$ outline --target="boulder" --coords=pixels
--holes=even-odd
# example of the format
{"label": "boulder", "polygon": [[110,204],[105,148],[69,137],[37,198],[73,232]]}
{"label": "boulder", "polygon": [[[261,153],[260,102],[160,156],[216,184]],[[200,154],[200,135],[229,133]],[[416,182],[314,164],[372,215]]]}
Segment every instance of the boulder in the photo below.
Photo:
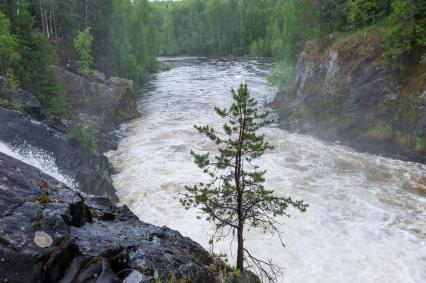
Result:
{"label": "boulder", "polygon": [[18,283],[35,282],[152,282],[167,282],[173,278],[178,282],[182,279],[186,282],[213,283],[219,282],[218,276],[225,266],[222,262],[217,265],[214,272],[210,268],[214,261],[207,252],[197,243],[166,227],[158,227],[141,221],[126,207],[116,207],[108,199],[87,194],[71,189],[58,181],[42,173],[38,170],[0,152],[0,282]]}
{"label": "boulder", "polygon": [[2,101],[7,101],[8,105],[14,109],[20,110],[29,114],[34,117],[41,117],[42,113],[42,108],[40,103],[38,99],[33,95],[29,92],[21,89],[16,92],[6,91],[0,92],[0,97]]}
{"label": "boulder", "polygon": [[112,76],[114,77],[111,77],[107,80],[105,82],[106,85],[116,87],[130,88],[131,89],[133,88],[134,84],[132,80],[125,79]]}
{"label": "boulder", "polygon": [[87,79],[91,82],[98,82],[103,83],[105,81],[106,77],[104,73],[94,70],[93,73],[88,76],[87,75]]}
{"label": "boulder", "polygon": [[136,98],[133,89],[133,82],[129,80],[113,77],[105,81],[102,80],[103,76],[95,72],[96,76],[101,78],[95,79],[85,78],[63,69],[57,68],[60,80],[64,90],[67,101],[71,104],[72,116],[77,123],[94,125],[98,130],[98,139],[100,142],[101,151],[107,151],[116,147],[113,132],[124,122],[137,117],[139,115],[136,105]]}

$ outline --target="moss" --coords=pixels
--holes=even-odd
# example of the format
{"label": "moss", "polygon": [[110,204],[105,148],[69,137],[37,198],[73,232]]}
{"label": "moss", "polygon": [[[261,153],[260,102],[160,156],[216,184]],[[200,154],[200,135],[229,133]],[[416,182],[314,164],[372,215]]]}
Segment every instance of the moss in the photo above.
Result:
{"label": "moss", "polygon": [[66,245],[67,241],[72,237],[68,235],[67,236],[66,235],[62,241],[61,239],[61,241],[58,245],[58,247],[61,249],[65,249],[66,247]]}
{"label": "moss", "polygon": [[104,258],[101,256],[96,256],[94,257],[85,264],[81,270],[83,271],[86,270],[92,265],[102,260]]}
{"label": "moss", "polygon": [[8,109],[14,110],[18,110],[12,102],[11,100],[7,99],[2,99],[0,103],[2,106]]}
{"label": "moss", "polygon": [[61,251],[59,250],[54,252],[53,252],[49,255],[48,259],[43,266],[44,273],[45,272],[47,272],[52,266],[55,261],[56,258],[60,255]]}
{"label": "moss", "polygon": [[47,193],[44,193],[42,194],[36,199],[39,204],[43,206],[45,206],[51,203],[52,203],[52,201]]}
{"label": "moss", "polygon": [[375,123],[373,127],[372,127],[365,133],[363,137],[367,139],[372,139],[381,140],[390,139],[393,135],[393,130],[391,125],[383,121],[380,121]]}
{"label": "moss", "polygon": [[394,138],[397,145],[401,147],[401,148],[405,148],[409,146],[411,142],[412,138],[410,134],[404,132],[398,131],[395,134],[395,138]]}
{"label": "moss", "polygon": [[37,231],[39,231],[41,228],[43,223],[43,219],[40,217],[41,218],[37,218],[32,224],[33,229]]}
{"label": "moss", "polygon": [[418,154],[422,154],[426,153],[426,137],[417,137],[416,139],[415,152]]}
{"label": "moss", "polygon": [[47,182],[45,180],[41,179],[39,185],[40,188],[42,189],[46,189],[48,186]]}
{"label": "moss", "polygon": [[107,170],[103,170],[102,173],[102,175],[106,181],[107,180],[111,185],[113,182],[113,181],[111,177],[110,172]]}

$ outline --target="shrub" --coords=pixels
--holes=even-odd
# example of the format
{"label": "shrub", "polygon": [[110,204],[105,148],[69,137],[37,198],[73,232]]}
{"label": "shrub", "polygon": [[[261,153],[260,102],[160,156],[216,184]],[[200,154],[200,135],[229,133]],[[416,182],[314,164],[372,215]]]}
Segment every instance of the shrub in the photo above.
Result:
{"label": "shrub", "polygon": [[278,66],[272,73],[268,78],[268,81],[273,85],[281,90],[289,90],[293,85],[293,84],[295,77],[295,67],[293,64],[282,61]]}
{"label": "shrub", "polygon": [[14,92],[18,91],[19,87],[19,81],[17,80],[15,75],[11,69],[9,69],[6,71],[5,78],[5,85],[7,89],[13,92]]}
{"label": "shrub", "polygon": [[70,128],[70,129],[68,134],[71,140],[73,140],[77,142],[81,145],[91,154],[96,156],[100,154],[97,143],[96,129],[94,125],[92,124],[88,125],[84,125],[77,123]]}
{"label": "shrub", "polygon": [[365,26],[376,22],[380,20],[385,16],[387,9],[389,5],[389,0],[349,0],[348,2],[349,12],[348,17],[348,21],[351,26],[355,28]]}

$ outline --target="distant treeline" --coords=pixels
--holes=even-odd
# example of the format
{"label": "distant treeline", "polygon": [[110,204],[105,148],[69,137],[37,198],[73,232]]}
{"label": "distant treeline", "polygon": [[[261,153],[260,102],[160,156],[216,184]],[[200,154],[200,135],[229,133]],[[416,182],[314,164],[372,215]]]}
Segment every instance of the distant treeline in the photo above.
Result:
{"label": "distant treeline", "polygon": [[361,29],[371,25],[379,24],[389,27],[385,46],[388,58],[392,64],[397,64],[400,58],[419,47],[426,47],[426,1],[410,0],[183,0],[154,2],[159,53],[163,55],[186,54],[206,54],[268,56],[276,57],[288,62],[294,62],[306,41],[336,32],[348,32]]}
{"label": "distant treeline", "polygon": [[155,68],[156,43],[153,10],[147,0],[0,0],[0,75],[6,78],[9,85],[14,87],[19,86],[34,93],[48,109],[59,114],[66,114],[66,103],[63,98],[62,91],[54,71],[50,66],[59,65],[68,66],[73,70],[77,58],[73,43],[79,32],[89,27],[93,37],[92,54],[93,58],[92,67],[110,75],[118,75],[133,79],[137,83],[141,83],[146,77],[148,72]]}

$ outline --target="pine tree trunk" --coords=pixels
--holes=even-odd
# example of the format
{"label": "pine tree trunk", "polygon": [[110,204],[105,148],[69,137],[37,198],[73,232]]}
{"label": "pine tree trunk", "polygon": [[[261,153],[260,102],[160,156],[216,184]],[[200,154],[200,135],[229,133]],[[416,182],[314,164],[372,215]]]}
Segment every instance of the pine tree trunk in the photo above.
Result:
{"label": "pine tree trunk", "polygon": [[237,236],[238,240],[237,259],[237,269],[242,272],[244,271],[244,248],[243,229],[243,225],[240,225],[239,229],[238,227],[238,234]]}

